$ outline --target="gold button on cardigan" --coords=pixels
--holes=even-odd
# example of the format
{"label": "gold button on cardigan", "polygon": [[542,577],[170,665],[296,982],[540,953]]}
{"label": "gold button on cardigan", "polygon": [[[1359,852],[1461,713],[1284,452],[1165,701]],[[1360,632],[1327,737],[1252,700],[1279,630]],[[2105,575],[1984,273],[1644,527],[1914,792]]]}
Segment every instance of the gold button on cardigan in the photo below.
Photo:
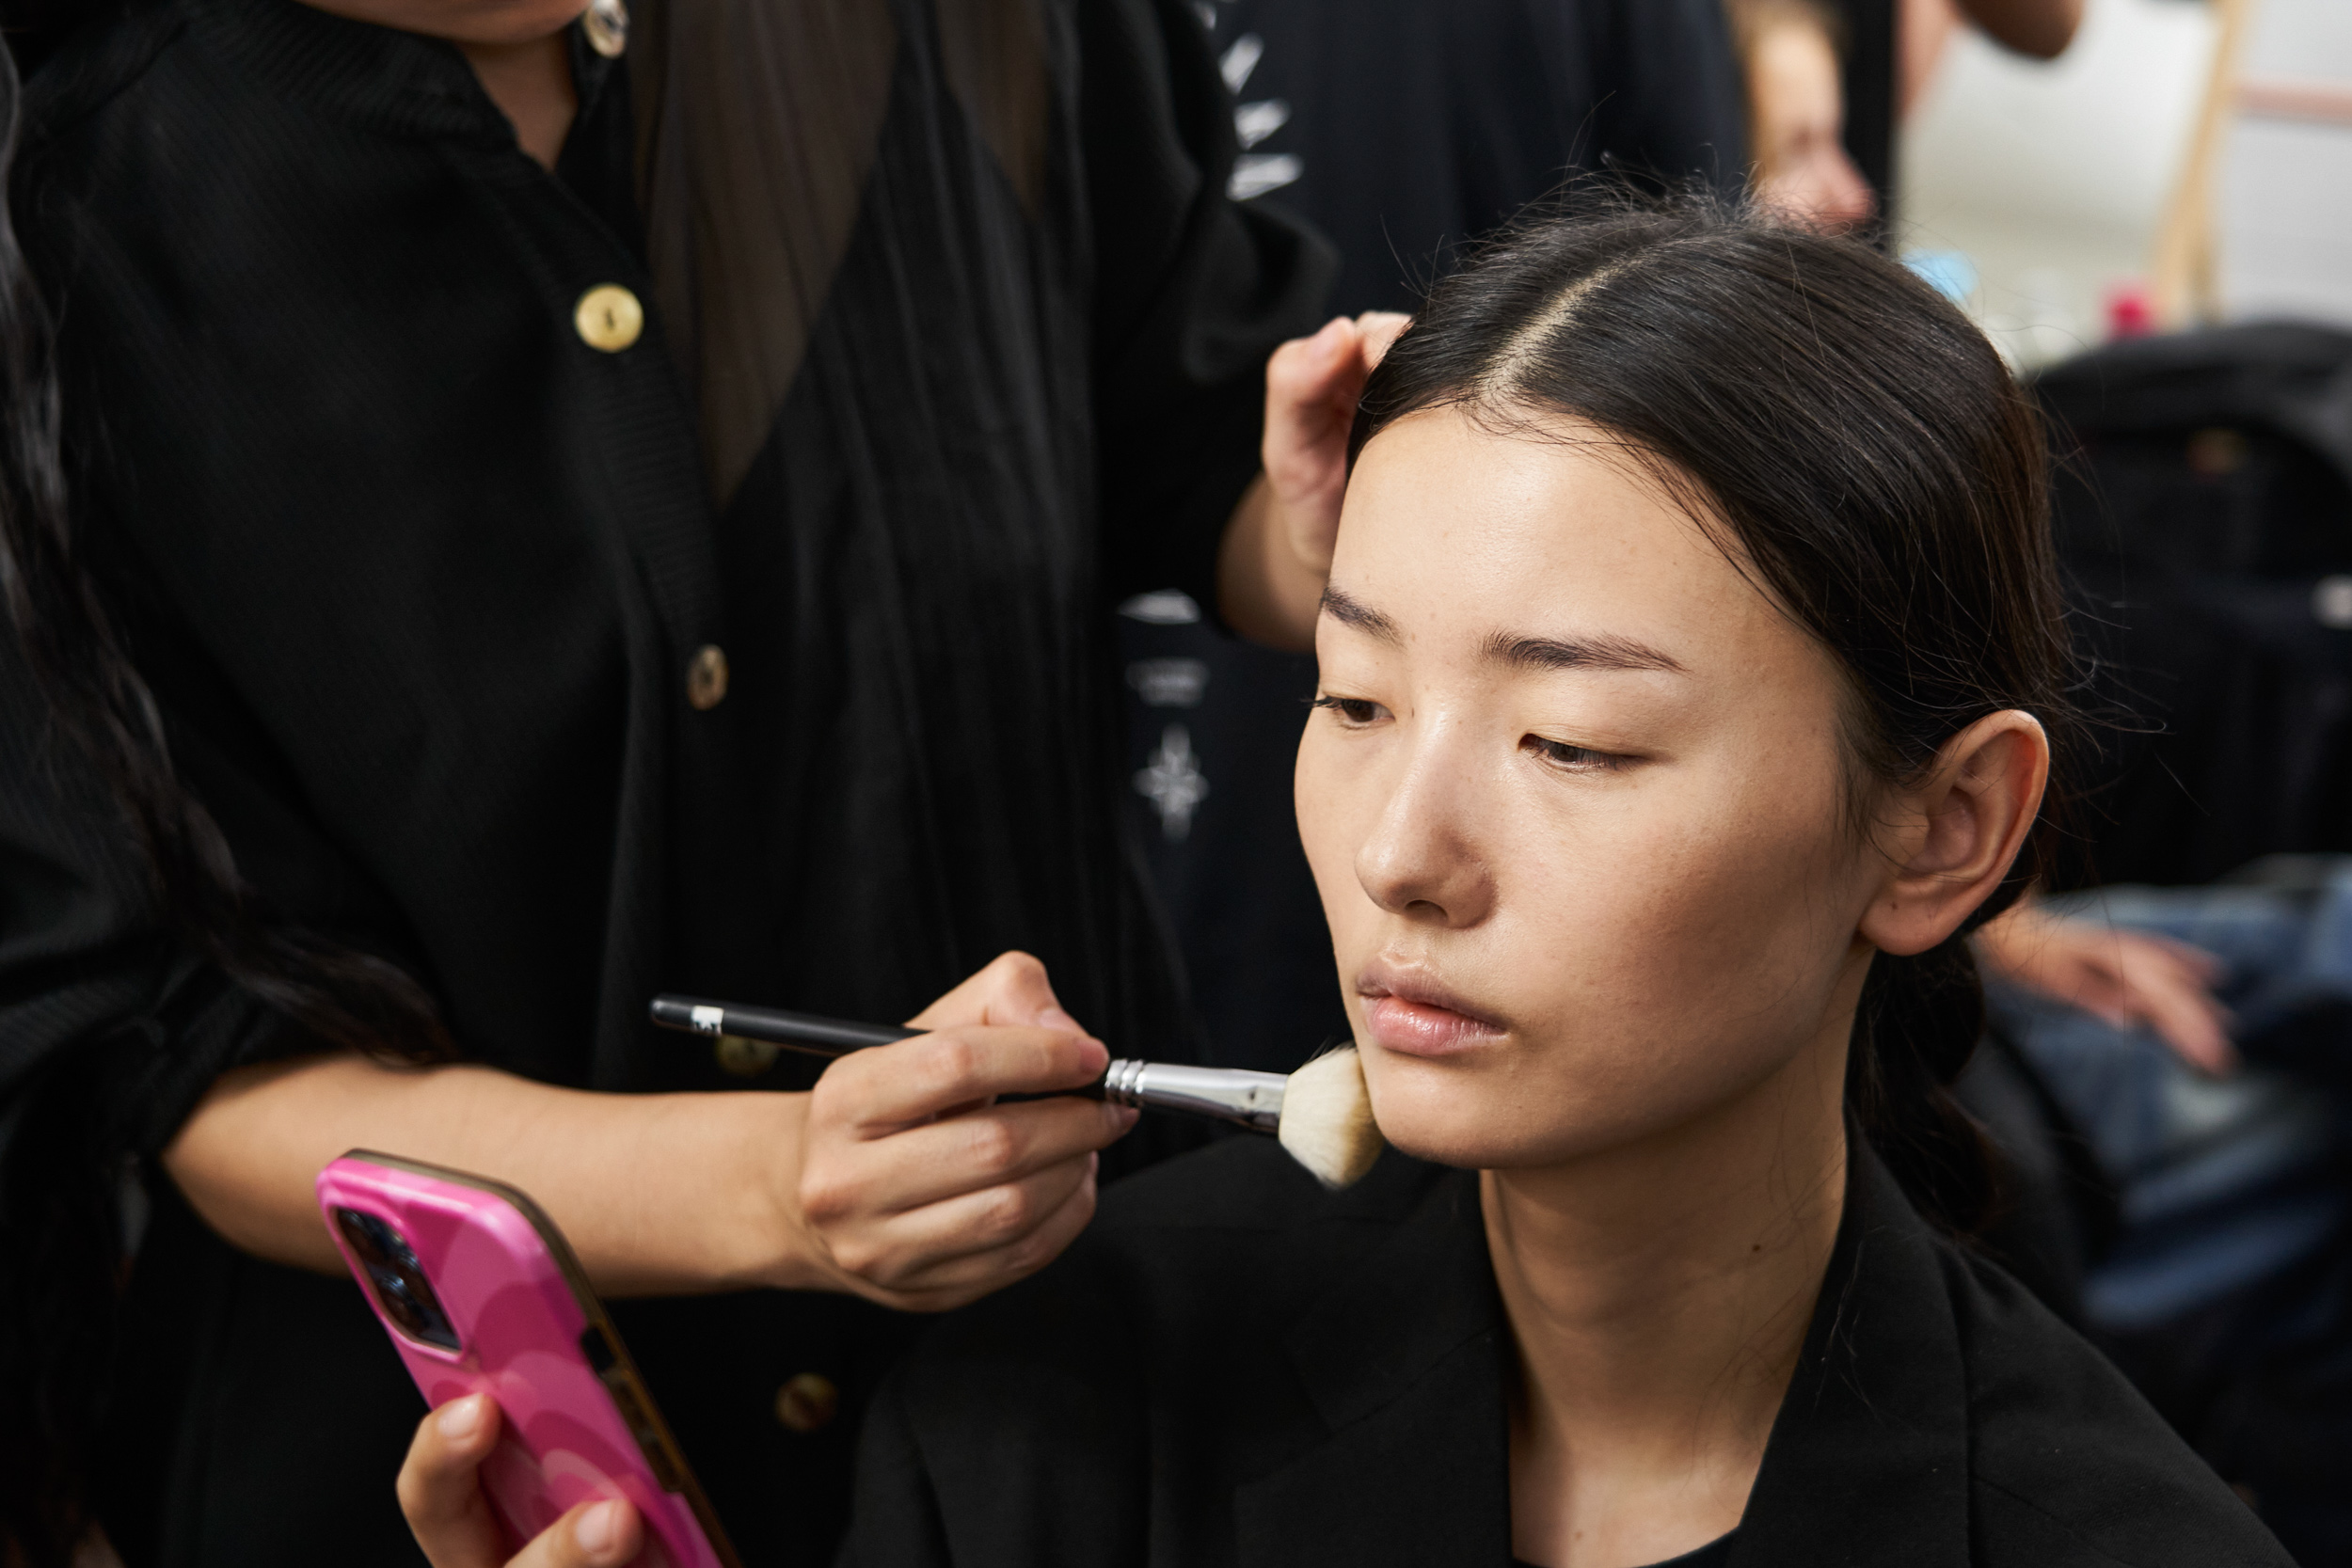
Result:
{"label": "gold button on cardigan", "polygon": [[716,706],[726,695],[729,679],[728,662],[723,650],[715,644],[705,644],[696,651],[689,664],[687,682],[687,695],[691,705],[697,710],[707,710]]}
{"label": "gold button on cardigan", "polygon": [[618,353],[635,344],[642,333],[645,315],[640,300],[630,290],[616,284],[603,284],[586,291],[576,304],[575,327],[583,342],[605,353]]}

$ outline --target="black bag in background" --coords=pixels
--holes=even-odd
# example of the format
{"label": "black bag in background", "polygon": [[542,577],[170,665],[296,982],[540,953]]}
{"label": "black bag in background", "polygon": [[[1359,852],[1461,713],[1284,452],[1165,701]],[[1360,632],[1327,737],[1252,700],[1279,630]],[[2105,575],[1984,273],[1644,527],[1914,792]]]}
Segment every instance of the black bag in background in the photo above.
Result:
{"label": "black bag in background", "polygon": [[2060,465],[2055,498],[2058,546],[2074,601],[2076,641],[2090,674],[2090,703],[2120,722],[2086,770],[2090,798],[2076,825],[2084,850],[2067,883],[2202,883],[2268,853],[2352,849],[2352,332],[2280,322],[2127,341],[2047,369],[2032,384],[2052,420]]}

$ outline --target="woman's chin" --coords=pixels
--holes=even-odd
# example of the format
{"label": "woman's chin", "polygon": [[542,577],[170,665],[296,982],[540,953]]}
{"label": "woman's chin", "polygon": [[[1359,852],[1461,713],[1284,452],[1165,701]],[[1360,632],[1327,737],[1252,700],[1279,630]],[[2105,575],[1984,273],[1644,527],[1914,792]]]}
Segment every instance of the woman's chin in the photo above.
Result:
{"label": "woman's chin", "polygon": [[[1539,1073],[1504,1070],[1502,1059],[1461,1053],[1435,1058],[1382,1051],[1375,1045],[1362,1052],[1367,1089],[1375,1120],[1387,1143],[1416,1159],[1464,1169],[1527,1169],[1553,1166],[1605,1153],[1663,1132],[1700,1110],[1687,1085],[1635,1077],[1630,1081],[1587,1072],[1566,1082]],[[1593,1093],[1596,1077],[1611,1086],[1609,1092]]]}
{"label": "woman's chin", "polygon": [[1537,1117],[1531,1128],[1523,1095],[1505,1083],[1481,1084],[1470,1074],[1432,1069],[1427,1061],[1391,1057],[1383,1062],[1367,1061],[1367,1085],[1375,1120],[1387,1143],[1413,1158],[1457,1168],[1482,1169],[1546,1163],[1545,1150],[1531,1145],[1549,1146],[1560,1141],[1561,1129],[1550,1117]]}

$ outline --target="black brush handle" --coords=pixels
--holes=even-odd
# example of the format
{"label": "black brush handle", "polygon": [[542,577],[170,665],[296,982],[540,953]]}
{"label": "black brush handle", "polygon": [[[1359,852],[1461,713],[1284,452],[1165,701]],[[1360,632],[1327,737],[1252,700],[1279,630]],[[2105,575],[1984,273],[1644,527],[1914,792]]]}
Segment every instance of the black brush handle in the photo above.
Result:
{"label": "black brush handle", "polygon": [[838,1056],[859,1049],[894,1043],[924,1032],[903,1027],[849,1022],[770,1008],[665,993],[654,998],[649,1007],[652,1022],[663,1027],[708,1036],[731,1035],[757,1039],[818,1055]]}
{"label": "black brush handle", "polygon": [[[1209,1117],[1269,1133],[1277,1132],[1287,1079],[1279,1074],[1114,1060],[1091,1085],[1059,1093],[1120,1104]],[[649,1009],[652,1022],[662,1027],[711,1037],[734,1035],[828,1057],[910,1038],[925,1031],[846,1021],[672,994],[654,997]],[[1021,1093],[997,1096],[999,1103],[1058,1098],[1055,1093]]]}
{"label": "black brush handle", "polygon": [[[659,1026],[712,1037],[731,1035],[771,1042],[796,1052],[833,1058],[867,1047],[891,1044],[925,1032],[904,1027],[857,1022],[764,1007],[662,993],[650,1003],[650,1018]],[[1102,1079],[1085,1088],[1062,1092],[1083,1098],[1103,1099]],[[999,1102],[1015,1102],[1056,1097],[1049,1094],[1016,1093],[999,1096]]]}

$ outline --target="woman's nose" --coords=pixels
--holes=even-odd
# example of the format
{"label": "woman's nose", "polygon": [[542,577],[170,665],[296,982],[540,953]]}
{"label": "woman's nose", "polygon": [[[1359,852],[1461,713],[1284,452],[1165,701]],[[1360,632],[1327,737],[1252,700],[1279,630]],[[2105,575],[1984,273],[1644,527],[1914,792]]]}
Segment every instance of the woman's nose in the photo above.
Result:
{"label": "woman's nose", "polygon": [[1486,917],[1493,906],[1493,867],[1479,847],[1476,777],[1467,759],[1441,737],[1414,754],[1356,856],[1356,872],[1362,890],[1382,910],[1413,921],[1453,928],[1470,927]]}

